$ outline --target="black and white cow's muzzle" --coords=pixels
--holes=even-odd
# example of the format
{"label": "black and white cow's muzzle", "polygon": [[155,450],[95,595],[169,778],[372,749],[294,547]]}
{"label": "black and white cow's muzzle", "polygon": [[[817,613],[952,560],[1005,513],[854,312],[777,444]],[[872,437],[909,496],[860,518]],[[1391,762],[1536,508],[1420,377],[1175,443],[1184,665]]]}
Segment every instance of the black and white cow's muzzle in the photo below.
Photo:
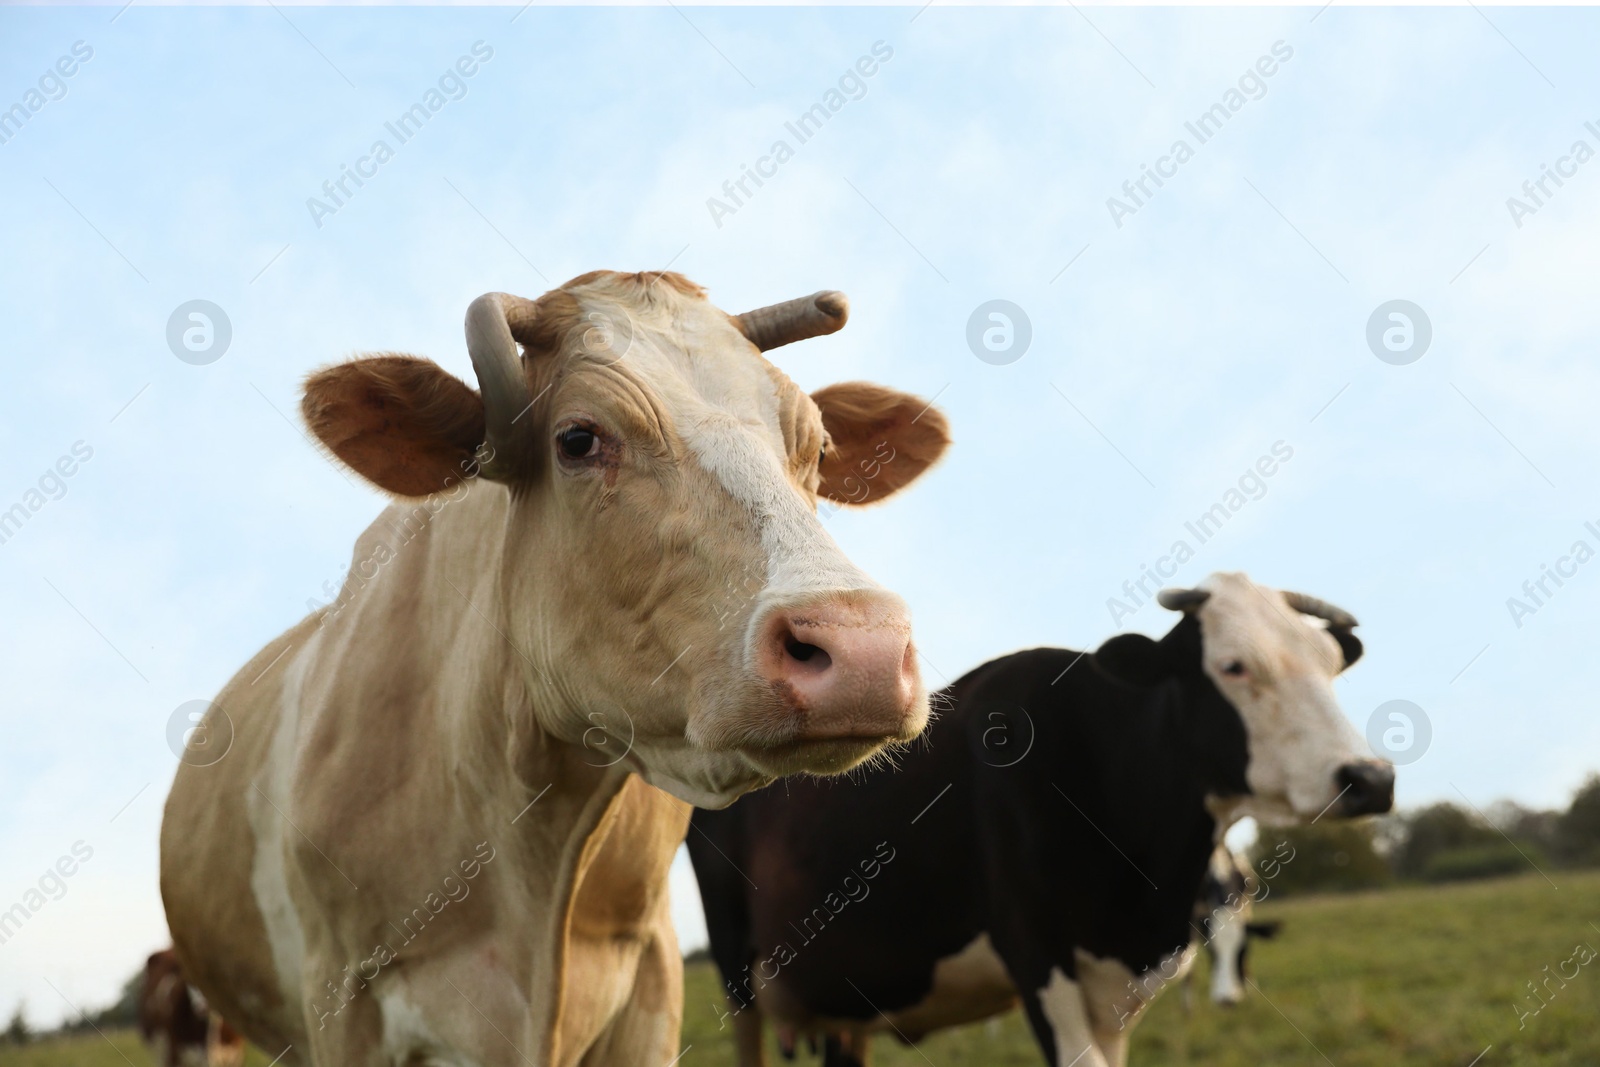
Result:
{"label": "black and white cow's muzzle", "polygon": [[1344,764],[1337,770],[1336,777],[1340,792],[1338,815],[1345,817],[1387,813],[1393,808],[1395,769],[1390,762],[1374,759],[1363,759]]}

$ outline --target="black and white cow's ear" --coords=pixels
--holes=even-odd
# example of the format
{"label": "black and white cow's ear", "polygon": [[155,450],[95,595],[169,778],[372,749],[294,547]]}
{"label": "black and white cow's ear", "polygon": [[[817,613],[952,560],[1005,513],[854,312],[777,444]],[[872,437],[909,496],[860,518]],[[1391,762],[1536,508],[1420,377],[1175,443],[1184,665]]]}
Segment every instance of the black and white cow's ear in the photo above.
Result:
{"label": "black and white cow's ear", "polygon": [[1326,623],[1327,632],[1336,640],[1342,651],[1344,664],[1341,670],[1347,669],[1359,659],[1363,650],[1362,642],[1353,633],[1354,627],[1358,625],[1357,619],[1347,611],[1319,598],[1287,590],[1281,593],[1287,606],[1308,616],[1322,620]]}
{"label": "black and white cow's ear", "polygon": [[1328,632],[1338,643],[1342,652],[1344,664],[1342,669],[1347,669],[1361,658],[1364,646],[1360,639],[1348,627],[1329,627]]}
{"label": "black and white cow's ear", "polygon": [[1091,661],[1097,670],[1112,679],[1134,687],[1145,688],[1159,684],[1172,674],[1165,650],[1161,644],[1145,635],[1136,633],[1124,633],[1108,639],[1092,654]]}

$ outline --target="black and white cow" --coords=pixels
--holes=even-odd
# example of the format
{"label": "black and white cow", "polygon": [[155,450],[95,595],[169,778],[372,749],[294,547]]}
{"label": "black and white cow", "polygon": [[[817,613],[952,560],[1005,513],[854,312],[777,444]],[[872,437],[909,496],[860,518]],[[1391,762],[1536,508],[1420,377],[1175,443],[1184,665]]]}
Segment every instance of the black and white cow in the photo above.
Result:
{"label": "black and white cow", "polygon": [[1094,655],[1044,647],[999,658],[962,677],[934,701],[943,712],[921,741],[896,761],[847,779],[790,779],[746,796],[723,811],[696,811],[688,840],[743,1067],[761,1064],[761,1015],[773,1018],[786,1049],[800,1036],[827,1037],[829,1065],[863,1063],[869,1035],[883,1030],[913,1043],[928,1032],[996,1015],[1020,1001],[1048,1064],[1102,1067],[1125,1063],[1130,1025],[1164,985],[1183,974],[1192,957],[1191,911],[1213,849],[1227,827],[1245,815],[1276,823],[1384,812],[1392,806],[1393,767],[1373,759],[1336,702],[1331,682],[1362,653],[1350,614],[1313,598],[1258,586],[1241,574],[1217,574],[1196,589],[1163,591],[1160,602],[1184,616],[1160,641],[1128,633],[1108,640]]}
{"label": "black and white cow", "polygon": [[[1277,921],[1262,922],[1254,920],[1254,904],[1270,893],[1270,886],[1257,877],[1246,862],[1224,845],[1219,845],[1212,854],[1193,912],[1194,930],[1209,959],[1211,967],[1210,998],[1214,1004],[1229,1006],[1239,1003],[1244,994],[1250,944],[1253,940],[1269,940],[1276,936],[1281,926]],[[1184,979],[1184,1001],[1186,1009],[1193,1006],[1192,973]]]}

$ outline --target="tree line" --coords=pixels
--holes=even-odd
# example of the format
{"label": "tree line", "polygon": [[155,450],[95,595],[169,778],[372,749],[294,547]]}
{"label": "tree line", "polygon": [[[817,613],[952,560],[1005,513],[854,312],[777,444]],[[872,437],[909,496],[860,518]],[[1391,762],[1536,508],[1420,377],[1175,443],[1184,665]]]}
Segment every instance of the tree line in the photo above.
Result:
{"label": "tree line", "polygon": [[1600,773],[1589,777],[1565,809],[1537,810],[1503,799],[1485,810],[1445,801],[1379,818],[1346,822],[1327,821],[1291,828],[1263,828],[1247,854],[1252,863],[1265,862],[1284,841],[1294,849],[1294,858],[1272,878],[1272,890],[1281,894],[1367,890],[1394,884],[1436,884],[1533,872],[1538,869],[1600,866]]}

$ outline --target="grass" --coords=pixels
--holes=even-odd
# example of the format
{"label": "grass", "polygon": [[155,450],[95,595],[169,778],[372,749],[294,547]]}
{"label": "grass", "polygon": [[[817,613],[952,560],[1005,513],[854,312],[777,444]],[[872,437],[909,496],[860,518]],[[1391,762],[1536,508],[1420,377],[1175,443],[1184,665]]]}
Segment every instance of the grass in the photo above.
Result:
{"label": "grass", "polygon": [[[131,1067],[156,1067],[156,1062],[135,1029],[125,1029],[43,1041],[18,1049],[0,1046],[0,1064],[4,1067]],[[270,1057],[262,1054],[259,1049],[248,1047],[244,1067],[268,1067]]]}
{"label": "grass", "polygon": [[[1538,874],[1502,880],[1265,902],[1256,915],[1284,922],[1278,939],[1252,947],[1251,971],[1257,986],[1235,1010],[1216,1009],[1205,998],[1205,959],[1196,965],[1196,1008],[1186,1015],[1179,989],[1169,989],[1146,1013],[1134,1033],[1130,1058],[1133,1067],[1290,1067],[1467,1067],[1488,1047],[1477,1067],[1595,1067],[1600,1064],[1600,957],[1584,967],[1521,1030],[1513,1004],[1529,1005],[1526,984],[1556,970],[1580,942],[1600,948],[1600,872],[1554,872],[1556,890]],[[889,1036],[874,1040],[874,1067],[1039,1067],[1044,1062],[1019,1012],[996,1021],[934,1035],[912,1049]],[[735,1061],[727,1032],[717,1032],[718,981],[708,964],[689,968],[683,1040],[694,1045],[683,1067],[732,1067]]]}
{"label": "grass", "polygon": [[[1600,948],[1600,872],[1558,872],[1555,890],[1539,875],[1440,887],[1398,889],[1368,894],[1268,901],[1257,915],[1285,923],[1279,938],[1252,949],[1252,972],[1258,986],[1236,1010],[1218,1010],[1204,1000],[1204,963],[1197,966],[1197,1008],[1185,1015],[1178,990],[1170,990],[1150,1009],[1134,1034],[1131,1062],[1136,1066],[1274,1067],[1466,1067],[1488,1048],[1477,1067],[1593,1067],[1600,1062],[1600,957],[1586,966],[1520,1029],[1514,1004],[1529,1005],[1526,985],[1569,958],[1580,942]],[[874,1067],[1038,1067],[1043,1062],[1019,1014],[932,1036],[914,1050],[882,1037],[874,1043]],[[121,1032],[0,1049],[0,1067],[151,1067],[152,1061],[133,1032]],[[679,1061],[682,1067],[732,1067],[735,1058],[727,1031],[717,1032],[721,998],[711,965],[698,963],[687,969],[683,1042],[694,1047]],[[252,1048],[247,1067],[267,1067],[268,1058]]]}

